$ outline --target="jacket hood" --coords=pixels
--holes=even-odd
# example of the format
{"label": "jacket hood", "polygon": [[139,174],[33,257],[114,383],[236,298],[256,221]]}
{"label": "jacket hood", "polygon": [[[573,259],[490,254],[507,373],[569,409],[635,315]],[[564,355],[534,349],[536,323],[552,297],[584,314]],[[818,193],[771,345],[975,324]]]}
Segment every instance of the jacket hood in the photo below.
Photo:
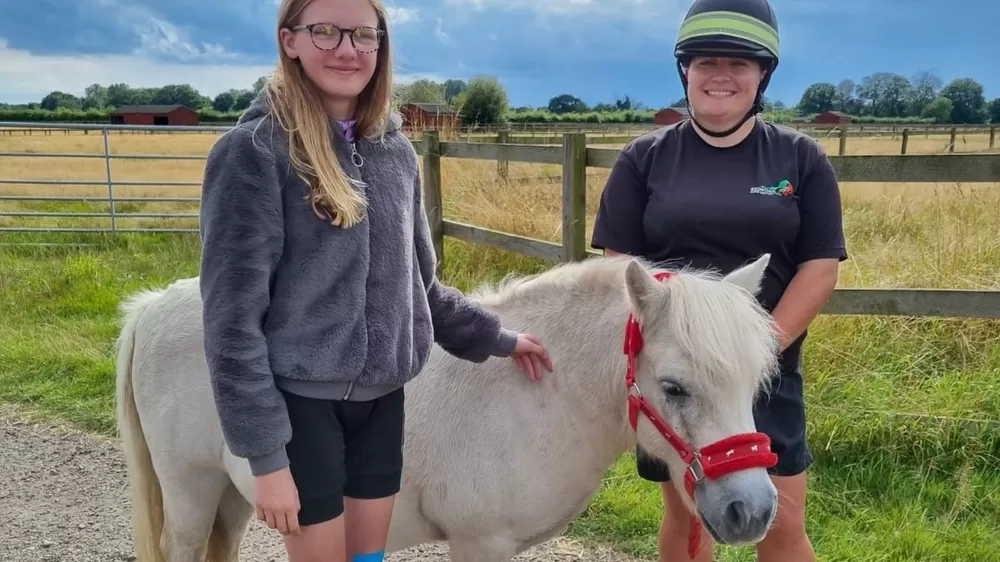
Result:
{"label": "jacket hood", "polygon": [[[256,95],[251,104],[240,116],[236,125],[262,120],[270,114],[270,107],[267,100],[265,87]],[[397,111],[390,111],[387,121],[382,130],[374,135],[376,137],[395,132],[402,128],[402,117]],[[331,119],[329,124],[334,125],[334,120]]]}

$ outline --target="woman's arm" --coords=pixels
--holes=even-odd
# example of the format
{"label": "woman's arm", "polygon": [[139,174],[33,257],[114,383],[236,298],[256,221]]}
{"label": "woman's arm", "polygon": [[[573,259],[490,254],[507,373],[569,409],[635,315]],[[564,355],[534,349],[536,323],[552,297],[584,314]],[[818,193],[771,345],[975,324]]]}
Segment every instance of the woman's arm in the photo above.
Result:
{"label": "woman's arm", "polygon": [[633,144],[623,147],[613,165],[602,193],[593,228],[591,246],[596,249],[603,250],[606,255],[617,254],[629,254],[642,257],[645,253],[645,236],[643,228],[643,218],[648,198],[644,180],[636,163]]}
{"label": "woman's arm", "polygon": [[802,335],[832,295],[838,280],[839,263],[847,259],[845,237],[843,229],[841,196],[834,168],[822,149],[815,142],[811,142],[807,164],[810,168],[797,188],[800,213],[800,226],[795,255],[800,267],[771,314],[780,332],[782,352]]}
{"label": "woman's arm", "polygon": [[783,352],[788,346],[801,336],[823,307],[833,292],[838,278],[839,258],[821,258],[802,263],[772,313],[772,317],[779,331],[780,350]]}

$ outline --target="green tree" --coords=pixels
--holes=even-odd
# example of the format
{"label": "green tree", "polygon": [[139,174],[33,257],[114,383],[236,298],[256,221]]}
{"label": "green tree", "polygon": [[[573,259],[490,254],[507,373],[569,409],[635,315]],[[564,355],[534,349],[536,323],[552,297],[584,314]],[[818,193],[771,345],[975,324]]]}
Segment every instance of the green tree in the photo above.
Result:
{"label": "green tree", "polygon": [[990,123],[995,124],[1000,124],[1000,97],[993,99],[989,104],[987,109],[990,119]]}
{"label": "green tree", "polygon": [[984,123],[987,117],[986,102],[982,85],[972,78],[960,78],[954,80],[944,87],[940,95],[951,100],[953,107],[951,118],[953,123],[962,124],[975,124]]}
{"label": "green tree", "polygon": [[454,101],[456,97],[463,93],[467,88],[467,84],[462,80],[454,79],[450,79],[445,81],[443,85],[445,101],[450,104]]}
{"label": "green tree", "polygon": [[95,83],[88,86],[85,90],[85,95],[83,101],[83,109],[102,109],[107,105],[108,99],[108,89],[105,87]]}
{"label": "green tree", "polygon": [[189,84],[171,84],[156,89],[152,96],[151,103],[156,104],[168,105],[179,104],[195,109],[199,109],[205,106],[211,106],[211,100],[202,95],[194,87]]}
{"label": "green tree", "polygon": [[216,96],[212,102],[212,108],[219,112],[242,111],[249,107],[256,95],[256,83],[252,89],[231,89]]}
{"label": "green tree", "polygon": [[835,89],[834,102],[834,109],[848,114],[860,114],[860,102],[856,95],[858,88],[857,84],[853,80],[845,79],[838,83]]}
{"label": "green tree", "polygon": [[116,83],[108,86],[106,91],[108,107],[116,108],[121,106],[132,105],[138,102],[136,93],[128,84],[120,83]]}
{"label": "green tree", "polygon": [[445,103],[445,89],[444,85],[426,79],[422,79],[405,86],[400,86],[397,92],[396,96],[400,105],[410,103]]}
{"label": "green tree", "polygon": [[251,104],[256,96],[255,91],[248,89],[241,90],[236,90],[235,100],[232,106],[230,107],[230,111],[243,111],[250,107]]}
{"label": "green tree", "polygon": [[580,113],[588,111],[587,104],[579,98],[570,94],[563,94],[551,98],[548,104],[548,111],[557,114],[571,113],[575,112]]}
{"label": "green tree", "polygon": [[943,97],[939,97],[925,105],[921,112],[920,116],[924,118],[933,118],[935,123],[943,124],[951,121],[953,109],[953,104],[950,99]]}
{"label": "green tree", "polygon": [[912,116],[921,115],[926,106],[936,99],[937,99],[943,83],[941,78],[930,72],[923,71],[916,74],[911,81],[912,85],[908,101],[907,99],[908,110],[907,114]]}
{"label": "green tree", "polygon": [[461,94],[464,98],[461,108],[464,123],[489,124],[499,123],[503,121],[509,106],[509,102],[507,92],[497,78],[493,76],[476,76],[469,80],[467,90]]}
{"label": "green tree", "polygon": [[213,109],[220,112],[229,112],[235,103],[236,99],[235,91],[231,89],[231,90],[218,94],[214,99],[212,105]]}
{"label": "green tree", "polygon": [[43,98],[40,105],[42,109],[51,111],[64,108],[74,110],[81,110],[83,105],[82,100],[74,95],[60,91],[53,91]]}
{"label": "green tree", "polygon": [[834,109],[834,104],[836,93],[836,87],[831,83],[824,82],[810,85],[805,91],[800,99],[798,106],[799,111],[805,114],[826,112]]}
{"label": "green tree", "polygon": [[868,107],[870,114],[876,117],[901,117],[906,114],[907,100],[912,98],[912,86],[907,78],[899,74],[886,72],[878,72],[863,78],[858,91],[858,97],[862,100],[868,102]]}

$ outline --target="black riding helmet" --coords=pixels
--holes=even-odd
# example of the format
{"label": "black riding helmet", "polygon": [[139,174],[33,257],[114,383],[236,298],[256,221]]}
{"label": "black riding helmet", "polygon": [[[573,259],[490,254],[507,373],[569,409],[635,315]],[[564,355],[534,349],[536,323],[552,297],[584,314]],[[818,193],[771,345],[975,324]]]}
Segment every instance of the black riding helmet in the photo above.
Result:
{"label": "black riding helmet", "polygon": [[722,137],[729,135],[758,113],[763,111],[762,96],[779,61],[779,39],[777,17],[768,0],[695,0],[681,24],[675,49],[678,70],[687,100],[687,83],[684,70],[695,56],[715,56],[749,58],[759,61],[766,73],[760,84],[754,104],[742,120],[729,130],[719,133],[702,129],[711,136]]}

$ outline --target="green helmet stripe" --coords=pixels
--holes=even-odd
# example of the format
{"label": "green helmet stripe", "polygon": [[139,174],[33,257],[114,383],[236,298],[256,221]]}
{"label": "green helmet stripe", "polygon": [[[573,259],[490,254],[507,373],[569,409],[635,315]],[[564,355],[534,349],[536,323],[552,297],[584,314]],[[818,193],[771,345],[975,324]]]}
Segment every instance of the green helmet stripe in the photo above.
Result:
{"label": "green helmet stripe", "polygon": [[777,58],[779,49],[779,38],[777,30],[761,20],[736,12],[726,11],[713,11],[696,14],[684,21],[679,31],[678,42],[697,37],[709,35],[726,35],[751,41],[758,44],[772,52]]}

